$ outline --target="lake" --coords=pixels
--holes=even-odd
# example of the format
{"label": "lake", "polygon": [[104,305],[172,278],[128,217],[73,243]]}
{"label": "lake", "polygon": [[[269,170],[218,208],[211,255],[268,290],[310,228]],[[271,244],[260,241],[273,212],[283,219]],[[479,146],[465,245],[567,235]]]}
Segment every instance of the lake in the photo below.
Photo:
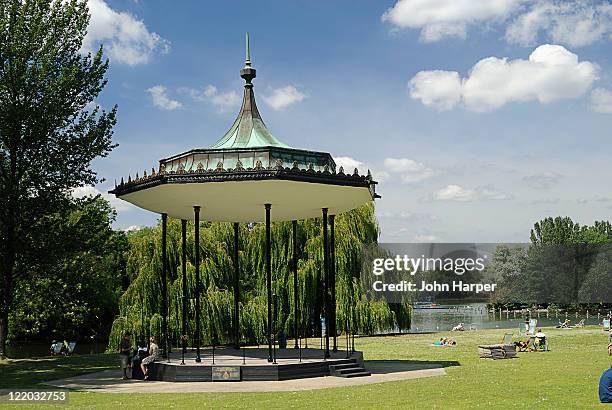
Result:
{"label": "lake", "polygon": [[[511,311],[507,316],[504,310],[500,319],[499,310],[494,314],[488,311],[485,303],[475,303],[468,305],[438,305],[434,308],[415,308],[413,312],[410,333],[438,331],[448,331],[458,324],[463,323],[466,330],[471,328],[478,329],[498,328],[503,329],[518,329],[519,325],[524,322],[525,316],[518,311],[515,316]],[[551,313],[547,319],[546,313],[540,313],[540,318],[535,314],[531,317],[538,320],[538,326],[556,326],[561,321],[565,320],[565,313],[561,313],[557,316]],[[580,314],[570,313],[567,317],[573,325],[584,318],[586,325],[598,325],[602,319],[591,315],[587,319],[585,313]]]}

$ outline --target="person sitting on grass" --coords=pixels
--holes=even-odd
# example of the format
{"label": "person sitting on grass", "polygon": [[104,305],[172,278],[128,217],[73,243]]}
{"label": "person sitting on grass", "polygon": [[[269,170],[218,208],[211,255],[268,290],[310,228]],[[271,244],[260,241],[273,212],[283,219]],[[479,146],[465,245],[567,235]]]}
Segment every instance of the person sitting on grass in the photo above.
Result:
{"label": "person sitting on grass", "polygon": [[451,331],[464,331],[465,329],[464,330],[464,325],[463,323],[459,323],[459,324],[451,329]]}
{"label": "person sitting on grass", "polygon": [[56,348],[57,341],[54,339],[50,347],[50,355],[53,356],[56,354],[55,348]]}
{"label": "person sitting on grass", "polygon": [[601,403],[612,403],[612,364],[611,367],[604,371],[600,379],[599,386],[599,398]]}
{"label": "person sitting on grass", "polygon": [[127,372],[127,368],[131,366],[130,362],[131,346],[130,340],[131,334],[127,331],[123,336],[119,346],[119,352],[121,367],[123,373],[122,380],[128,380]]}
{"label": "person sitting on grass", "polygon": [[433,345],[436,346],[444,346],[446,342],[447,338],[445,337],[443,337],[439,339],[439,341],[434,342]]}
{"label": "person sitting on grass", "polygon": [[522,340],[514,343],[515,346],[519,352],[525,352],[527,351],[529,346],[527,341],[522,341]]}
{"label": "person sitting on grass", "polygon": [[570,321],[569,319],[565,319],[565,320],[562,324],[559,320],[559,325],[556,326],[556,328],[569,328],[570,326]]}
{"label": "person sitting on grass", "polygon": [[144,380],[148,380],[149,376],[148,375],[149,365],[155,361],[158,357],[158,348],[155,337],[151,336],[150,338],[149,355],[142,360],[141,364],[141,368],[144,375]]}
{"label": "person sitting on grass", "polygon": [[452,339],[445,337],[441,337],[440,340],[433,343],[434,346],[452,346],[456,345],[456,341],[453,339]]}

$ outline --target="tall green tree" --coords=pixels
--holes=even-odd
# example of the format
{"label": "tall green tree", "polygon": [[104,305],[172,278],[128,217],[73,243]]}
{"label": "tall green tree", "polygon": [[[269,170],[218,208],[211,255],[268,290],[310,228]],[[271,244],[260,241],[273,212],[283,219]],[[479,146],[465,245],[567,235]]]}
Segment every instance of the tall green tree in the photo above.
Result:
{"label": "tall green tree", "polygon": [[76,199],[67,207],[45,217],[39,223],[45,226],[45,235],[37,238],[41,245],[38,257],[29,264],[29,280],[17,282],[10,318],[9,338],[16,339],[47,338],[76,340],[86,337],[107,335],[117,310],[119,297],[122,292],[122,274],[125,270],[124,252],[128,249],[126,232],[112,230],[111,224],[116,216],[108,202],[99,197]]}
{"label": "tall green tree", "polygon": [[[607,221],[596,221],[591,225],[581,225],[573,221],[568,217],[549,217],[535,223],[531,233],[531,246],[525,249],[517,248],[513,251],[504,246],[500,246],[496,249],[490,269],[500,275],[501,283],[496,302],[549,303],[568,305],[580,303],[590,303],[607,302],[606,293],[610,279],[610,270],[607,266],[612,242],[612,225]],[[513,252],[517,257],[512,257]]]}
{"label": "tall green tree", "polygon": [[89,21],[86,0],[1,0],[0,5],[0,292],[0,357],[4,357],[10,310],[16,285],[28,275],[31,259],[37,254],[40,243],[35,239],[44,233],[39,221],[70,201],[70,190],[75,187],[100,181],[90,166],[94,158],[106,155],[113,147],[111,138],[117,108],[107,112],[95,105],[95,100],[105,86],[108,61],[103,59],[102,48],[94,55],[82,55],[80,51]]}

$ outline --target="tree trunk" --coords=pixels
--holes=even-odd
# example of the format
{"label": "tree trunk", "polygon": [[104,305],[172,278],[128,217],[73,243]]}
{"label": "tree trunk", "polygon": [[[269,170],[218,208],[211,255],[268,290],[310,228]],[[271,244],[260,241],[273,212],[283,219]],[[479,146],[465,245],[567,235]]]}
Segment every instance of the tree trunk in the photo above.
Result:
{"label": "tree trunk", "polygon": [[11,301],[15,257],[14,252],[14,248],[10,245],[5,248],[9,253],[5,259],[6,263],[2,270],[2,295],[0,295],[0,360],[8,357],[6,349],[6,344],[8,335],[9,319],[9,312]]}
{"label": "tree trunk", "polygon": [[8,310],[1,309],[0,316],[0,360],[5,360],[8,356],[6,349],[6,341],[8,334]]}
{"label": "tree trunk", "polygon": [[6,206],[6,212],[5,219],[0,222],[2,226],[3,230],[4,241],[1,245],[0,251],[2,259],[2,264],[0,267],[0,278],[2,282],[0,301],[0,359],[8,357],[6,346],[9,324],[9,312],[12,301],[13,283],[18,248],[16,244],[17,236],[18,199],[19,179],[17,172],[17,149],[10,149],[10,178],[8,182],[8,200]]}

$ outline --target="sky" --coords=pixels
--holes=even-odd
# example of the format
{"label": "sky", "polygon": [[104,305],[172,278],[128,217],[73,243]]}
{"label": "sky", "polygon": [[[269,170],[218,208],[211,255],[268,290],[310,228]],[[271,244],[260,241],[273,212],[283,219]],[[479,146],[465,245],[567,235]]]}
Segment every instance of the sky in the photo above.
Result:
{"label": "sky", "polygon": [[106,182],[76,190],[81,194],[102,192],[117,210],[116,229],[128,229],[155,224],[159,216],[106,195],[116,179],[156,166],[159,159],[191,149],[208,147],[228,131],[240,107],[243,82],[238,73],[244,62],[244,35],[250,33],[252,62],[258,73],[254,83],[259,109],[270,131],[287,145],[332,153],[337,163],[351,169],[357,166],[364,175],[370,168],[383,198],[375,202],[383,242],[527,242],[532,224],[547,216],[568,216],[583,225],[611,217],[612,197],[610,190],[612,139],[612,3],[599,1],[448,0],[257,2],[236,1],[88,0],[92,15],[83,53],[103,44],[110,63],[107,86],[96,102],[106,108],[118,105],[118,119],[113,140],[119,145],[108,157],[95,160],[93,167]]}

